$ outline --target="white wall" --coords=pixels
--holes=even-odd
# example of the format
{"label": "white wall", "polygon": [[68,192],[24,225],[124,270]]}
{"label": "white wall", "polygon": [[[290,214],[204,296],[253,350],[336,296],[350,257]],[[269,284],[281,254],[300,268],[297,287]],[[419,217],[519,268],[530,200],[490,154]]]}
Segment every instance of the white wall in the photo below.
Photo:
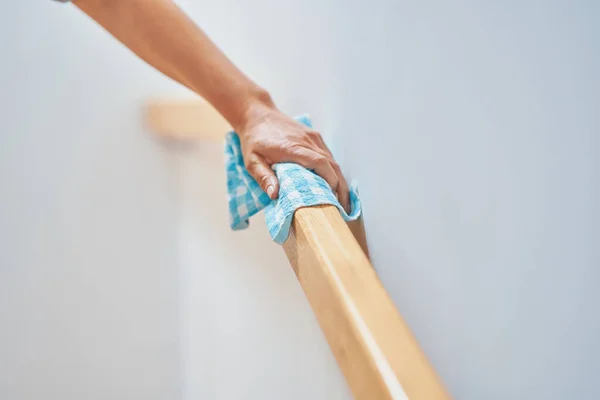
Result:
{"label": "white wall", "polygon": [[596,374],[600,367],[600,279],[598,189],[598,149],[600,89],[600,3],[593,1],[464,1],[460,2],[379,0],[368,2],[332,0],[334,33],[333,50],[336,89],[333,114],[336,149],[347,172],[360,181],[373,261],[384,283],[452,393],[459,399],[591,399],[600,397]]}
{"label": "white wall", "polygon": [[[376,0],[371,2],[328,0],[293,4],[268,0],[186,1],[180,2],[246,72],[271,90],[279,104],[290,114],[309,112],[328,138],[347,173],[360,181],[373,260],[380,276],[452,393],[459,399],[551,399],[599,397],[593,374],[598,370],[600,325],[594,305],[598,302],[598,210],[597,116],[599,55],[598,4],[592,1],[461,2]],[[0,396],[9,399],[178,398],[348,398],[347,389],[287,264],[268,242],[260,222],[245,233],[229,233],[216,196],[204,204],[207,196],[222,191],[218,149],[200,146],[187,151],[155,143],[135,118],[144,97],[185,92],[142,64],[69,6],[23,0],[6,4],[0,16],[0,79],[2,116],[0,226]],[[240,241],[232,251],[227,242]]]}
{"label": "white wall", "polygon": [[0,398],[8,400],[33,399],[175,399],[180,397],[179,344],[179,310],[175,194],[169,155],[141,128],[139,110],[142,100],[150,94],[177,91],[174,85],[138,61],[75,8],[48,1],[24,0],[3,3],[0,15],[0,108],[1,122],[0,145],[0,387]]}

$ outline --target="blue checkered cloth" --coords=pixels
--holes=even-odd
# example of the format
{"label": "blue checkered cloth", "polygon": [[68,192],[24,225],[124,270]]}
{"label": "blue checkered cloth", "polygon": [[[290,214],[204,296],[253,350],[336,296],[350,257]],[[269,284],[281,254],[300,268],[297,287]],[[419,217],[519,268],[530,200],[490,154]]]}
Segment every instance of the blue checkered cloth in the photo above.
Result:
{"label": "blue checkered cloth", "polygon": [[[248,228],[250,217],[265,209],[266,222],[270,234],[275,243],[282,244],[287,239],[294,212],[301,207],[329,204],[336,206],[345,220],[349,221],[357,219],[361,213],[361,207],[356,182],[351,183],[350,193],[351,213],[347,214],[325,180],[311,171],[297,164],[291,163],[280,163],[273,166],[274,171],[280,184],[278,200],[271,200],[245,168],[238,135],[234,132],[229,132],[226,137],[226,146],[225,150],[226,158],[227,186],[231,227],[234,231]],[[299,122],[311,127],[311,121],[307,115],[296,118]]]}

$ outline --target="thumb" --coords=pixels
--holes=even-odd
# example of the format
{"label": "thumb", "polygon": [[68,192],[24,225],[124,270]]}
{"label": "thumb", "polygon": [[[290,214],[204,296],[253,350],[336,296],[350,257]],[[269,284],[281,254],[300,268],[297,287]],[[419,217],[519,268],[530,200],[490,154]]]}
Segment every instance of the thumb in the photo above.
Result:
{"label": "thumb", "polygon": [[245,163],[246,168],[250,174],[259,184],[262,190],[266,192],[271,199],[277,199],[279,188],[279,184],[275,174],[263,157],[254,153],[251,153]]}

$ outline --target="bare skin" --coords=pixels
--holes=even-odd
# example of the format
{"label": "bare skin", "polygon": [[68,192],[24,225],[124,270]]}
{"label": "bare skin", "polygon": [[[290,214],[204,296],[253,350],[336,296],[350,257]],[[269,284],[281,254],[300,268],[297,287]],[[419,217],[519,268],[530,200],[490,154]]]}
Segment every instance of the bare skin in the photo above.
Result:
{"label": "bare skin", "polygon": [[340,168],[318,132],[304,126],[278,110],[267,91],[260,87],[241,72],[192,21],[176,4],[169,0],[73,0],[74,4],[98,23],[142,59],[166,75],[189,88],[211,103],[225,118],[240,136],[246,168],[273,200],[278,197],[279,183],[270,165],[280,162],[294,162],[313,170],[327,181],[345,209],[349,212],[349,190]]}

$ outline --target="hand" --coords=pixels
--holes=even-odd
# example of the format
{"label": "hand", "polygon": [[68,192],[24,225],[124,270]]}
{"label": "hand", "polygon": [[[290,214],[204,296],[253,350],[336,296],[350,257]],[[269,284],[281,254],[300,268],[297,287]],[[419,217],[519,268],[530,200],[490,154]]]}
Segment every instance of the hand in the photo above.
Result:
{"label": "hand", "polygon": [[294,162],[314,171],[326,181],[337,196],[340,203],[346,211],[350,212],[348,185],[342,174],[341,169],[334,159],[319,133],[305,126],[279,111],[273,106],[260,106],[249,111],[250,116],[244,124],[236,130],[240,137],[245,165],[248,171],[254,178],[271,199],[277,199],[279,190],[279,184],[275,174],[271,168],[272,164],[283,162]]}

